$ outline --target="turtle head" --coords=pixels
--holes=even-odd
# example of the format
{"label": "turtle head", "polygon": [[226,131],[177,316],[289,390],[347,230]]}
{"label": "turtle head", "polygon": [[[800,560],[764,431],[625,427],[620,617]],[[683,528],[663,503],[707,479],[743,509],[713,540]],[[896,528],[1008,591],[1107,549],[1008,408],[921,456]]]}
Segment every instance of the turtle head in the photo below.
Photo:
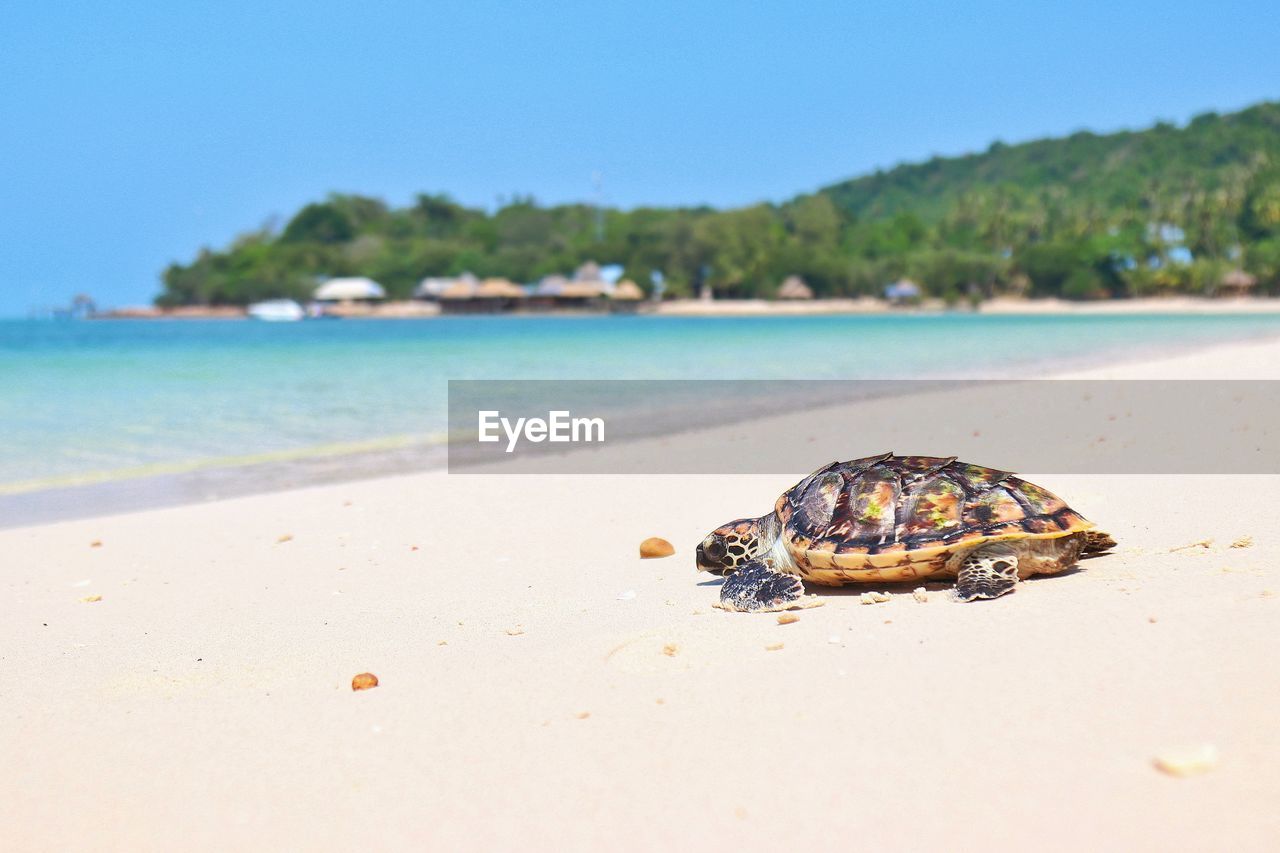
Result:
{"label": "turtle head", "polygon": [[720,526],[706,536],[696,550],[697,570],[730,574],[749,561],[769,553],[780,530],[780,523],[775,512],[759,518],[739,519]]}

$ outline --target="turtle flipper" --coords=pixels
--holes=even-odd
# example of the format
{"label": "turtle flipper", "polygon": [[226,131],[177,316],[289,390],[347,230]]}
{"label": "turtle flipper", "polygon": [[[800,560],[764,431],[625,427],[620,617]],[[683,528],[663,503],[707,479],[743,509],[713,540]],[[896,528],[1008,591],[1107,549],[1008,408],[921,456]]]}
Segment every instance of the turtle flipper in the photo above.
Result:
{"label": "turtle flipper", "polygon": [[1018,580],[1018,553],[1008,545],[1000,543],[991,543],[977,548],[965,557],[958,571],[955,595],[959,601],[970,601],[980,598],[989,599],[998,597],[1014,590]]}
{"label": "turtle flipper", "polygon": [[752,560],[726,578],[721,588],[720,605],[721,609],[745,612],[778,611],[794,606],[804,595],[803,584],[798,577],[776,571],[772,564],[764,560]]}
{"label": "turtle flipper", "polygon": [[1116,547],[1116,542],[1111,536],[1101,531],[1091,530],[1083,533],[1084,538],[1080,555],[1082,559],[1101,555]]}

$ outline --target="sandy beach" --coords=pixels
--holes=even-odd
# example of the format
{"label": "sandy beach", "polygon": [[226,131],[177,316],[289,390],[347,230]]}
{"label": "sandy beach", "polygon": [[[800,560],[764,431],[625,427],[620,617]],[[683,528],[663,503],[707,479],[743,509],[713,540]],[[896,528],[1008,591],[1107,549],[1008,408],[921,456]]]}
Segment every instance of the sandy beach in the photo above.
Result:
{"label": "sandy beach", "polygon": [[[936,584],[923,604],[896,587],[885,604],[861,605],[856,592],[821,591],[827,603],[782,626],[773,615],[728,614],[712,608],[719,580],[693,571],[692,547],[717,523],[764,510],[796,478],[410,475],[1,531],[6,593],[0,601],[4,678],[0,812],[12,849],[627,849],[1048,849],[1274,850],[1280,842],[1280,736],[1272,719],[1280,702],[1280,543],[1274,521],[1280,477],[1040,476],[1024,471],[1119,540],[1117,552],[994,601],[959,606]],[[1082,378],[1278,378],[1280,343],[1253,343],[1073,374]],[[1155,768],[1156,758],[1207,746],[1218,756],[1205,773],[1178,779]],[[650,535],[671,540],[675,557],[640,561],[636,545]],[[353,693],[353,675],[374,672],[381,685]]]}

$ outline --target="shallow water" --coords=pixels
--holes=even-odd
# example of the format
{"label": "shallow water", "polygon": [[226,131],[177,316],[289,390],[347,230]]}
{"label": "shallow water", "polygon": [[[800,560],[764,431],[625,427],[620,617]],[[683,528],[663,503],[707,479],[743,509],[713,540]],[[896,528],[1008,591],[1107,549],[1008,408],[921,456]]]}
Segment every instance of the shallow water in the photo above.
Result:
{"label": "shallow water", "polygon": [[922,315],[713,318],[677,317],[451,317],[428,320],[338,321],[268,324],[247,321],[0,321],[0,491],[16,492],[51,485],[216,464],[398,447],[439,435],[445,428],[446,380],[469,378],[900,378],[932,376],[1035,376],[1051,363],[1105,361],[1160,349],[1280,334],[1280,315],[995,316],[944,314]]}

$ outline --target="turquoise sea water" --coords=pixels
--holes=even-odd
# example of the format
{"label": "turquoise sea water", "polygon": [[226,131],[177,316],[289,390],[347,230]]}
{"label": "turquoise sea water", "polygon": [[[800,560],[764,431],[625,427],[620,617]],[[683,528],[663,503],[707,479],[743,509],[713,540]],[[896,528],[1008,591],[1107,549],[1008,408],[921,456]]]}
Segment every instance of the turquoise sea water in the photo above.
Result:
{"label": "turquoise sea water", "polygon": [[322,321],[268,325],[249,321],[0,321],[0,492],[214,462],[249,461],[339,445],[369,449],[437,435],[445,429],[446,380],[469,378],[897,378],[945,375],[1036,375],[1048,362],[1109,360],[1156,349],[1280,334],[1280,316],[998,316],[922,315],[728,318],[634,317],[466,317],[395,321]]}

